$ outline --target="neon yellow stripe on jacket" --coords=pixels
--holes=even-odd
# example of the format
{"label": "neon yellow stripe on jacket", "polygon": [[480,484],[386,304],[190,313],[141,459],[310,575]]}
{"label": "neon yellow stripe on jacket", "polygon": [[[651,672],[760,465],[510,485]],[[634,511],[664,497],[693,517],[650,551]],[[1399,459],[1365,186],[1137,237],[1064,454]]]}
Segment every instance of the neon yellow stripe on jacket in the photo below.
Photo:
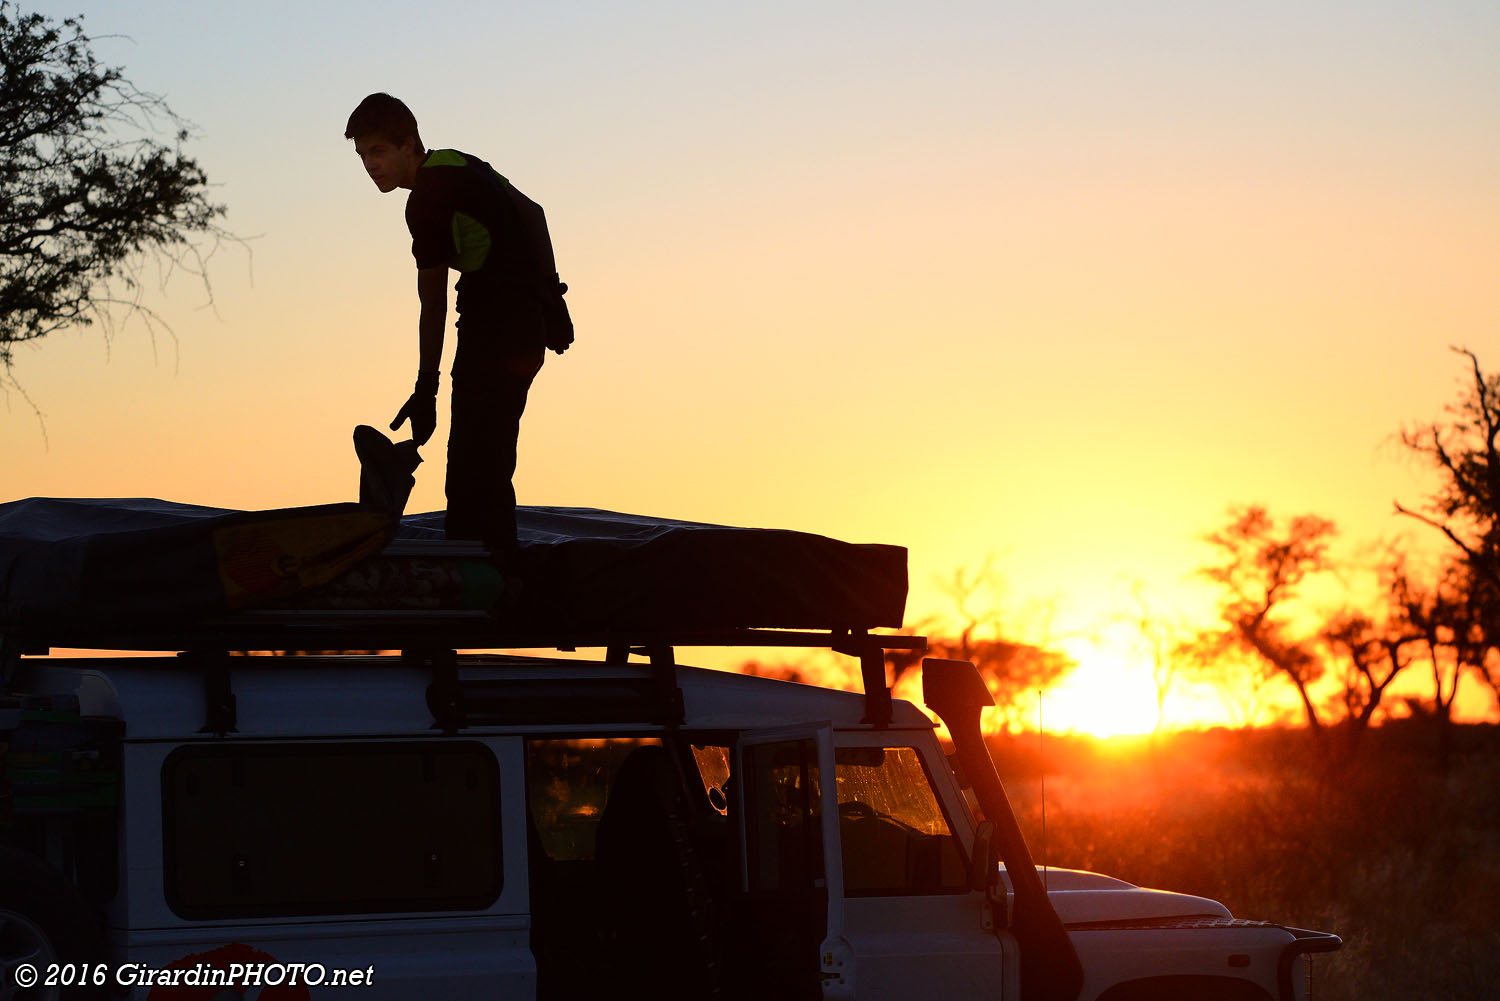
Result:
{"label": "neon yellow stripe on jacket", "polygon": [[491,247],[491,235],[488,229],[475,219],[461,212],[455,212],[451,222],[453,241],[456,253],[451,266],[462,272],[474,271],[482,267]]}

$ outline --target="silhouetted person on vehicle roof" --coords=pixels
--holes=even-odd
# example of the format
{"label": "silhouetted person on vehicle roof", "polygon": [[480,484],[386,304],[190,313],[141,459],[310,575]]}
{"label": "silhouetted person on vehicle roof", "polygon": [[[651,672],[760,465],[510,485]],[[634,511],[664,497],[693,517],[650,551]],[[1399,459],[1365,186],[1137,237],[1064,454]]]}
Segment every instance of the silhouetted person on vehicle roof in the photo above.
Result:
{"label": "silhouetted person on vehicle roof", "polygon": [[410,190],[404,215],[411,234],[419,300],[419,368],[415,389],[390,426],[393,431],[410,420],[414,445],[392,445],[379,432],[356,433],[356,444],[368,472],[372,458],[397,480],[408,479],[417,462],[415,447],[427,443],[435,429],[439,371],[447,318],[449,269],[461,272],[456,287],[457,343],[452,370],[450,438],[448,442],[446,537],[482,541],[496,559],[506,564],[516,553],[514,473],[520,420],[530,387],[548,348],[562,354],[574,337],[542,209],[484,161],[452,149],[426,150],[411,111],[398,99],[379,92],[366,97],[351,114],[345,132],[379,191]]}

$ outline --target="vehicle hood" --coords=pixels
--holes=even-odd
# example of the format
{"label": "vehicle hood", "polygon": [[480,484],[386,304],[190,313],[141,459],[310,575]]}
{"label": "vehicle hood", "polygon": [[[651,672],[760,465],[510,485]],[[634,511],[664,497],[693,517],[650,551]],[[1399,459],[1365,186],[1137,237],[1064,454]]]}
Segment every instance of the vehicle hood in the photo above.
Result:
{"label": "vehicle hood", "polygon": [[[1038,870],[1048,891],[1049,898],[1060,919],[1065,925],[1195,916],[1226,918],[1233,916],[1224,905],[1211,899],[1185,894],[1139,887],[1116,878],[1080,870],[1049,868]],[[1008,892],[1013,889],[1002,865],[1001,874]]]}

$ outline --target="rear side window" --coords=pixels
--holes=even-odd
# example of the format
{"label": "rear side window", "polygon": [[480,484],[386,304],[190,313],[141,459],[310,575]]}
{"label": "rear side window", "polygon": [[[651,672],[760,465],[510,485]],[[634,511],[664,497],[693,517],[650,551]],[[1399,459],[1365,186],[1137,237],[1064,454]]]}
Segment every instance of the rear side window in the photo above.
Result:
{"label": "rear side window", "polygon": [[554,739],[529,740],[525,746],[530,818],[541,848],[548,858],[559,861],[586,861],[595,859],[597,834],[615,777],[633,750],[643,746],[661,746],[659,738],[620,738]]}
{"label": "rear side window", "polygon": [[502,885],[498,764],[489,749],[478,742],[431,742],[216,746],[180,748],[163,765],[164,861],[167,900],[175,913],[191,919],[292,915],[487,909],[498,897]]}

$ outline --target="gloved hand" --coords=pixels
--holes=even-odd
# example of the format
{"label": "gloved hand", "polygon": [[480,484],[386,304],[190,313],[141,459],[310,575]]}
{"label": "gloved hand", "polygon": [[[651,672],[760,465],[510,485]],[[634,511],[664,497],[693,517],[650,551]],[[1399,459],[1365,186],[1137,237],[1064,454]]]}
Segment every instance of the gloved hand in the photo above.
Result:
{"label": "gloved hand", "polygon": [[435,371],[420,371],[412,394],[400,410],[390,425],[392,431],[397,430],[404,421],[410,420],[413,439],[418,446],[425,445],[434,433],[436,425],[436,398],[440,374]]}

